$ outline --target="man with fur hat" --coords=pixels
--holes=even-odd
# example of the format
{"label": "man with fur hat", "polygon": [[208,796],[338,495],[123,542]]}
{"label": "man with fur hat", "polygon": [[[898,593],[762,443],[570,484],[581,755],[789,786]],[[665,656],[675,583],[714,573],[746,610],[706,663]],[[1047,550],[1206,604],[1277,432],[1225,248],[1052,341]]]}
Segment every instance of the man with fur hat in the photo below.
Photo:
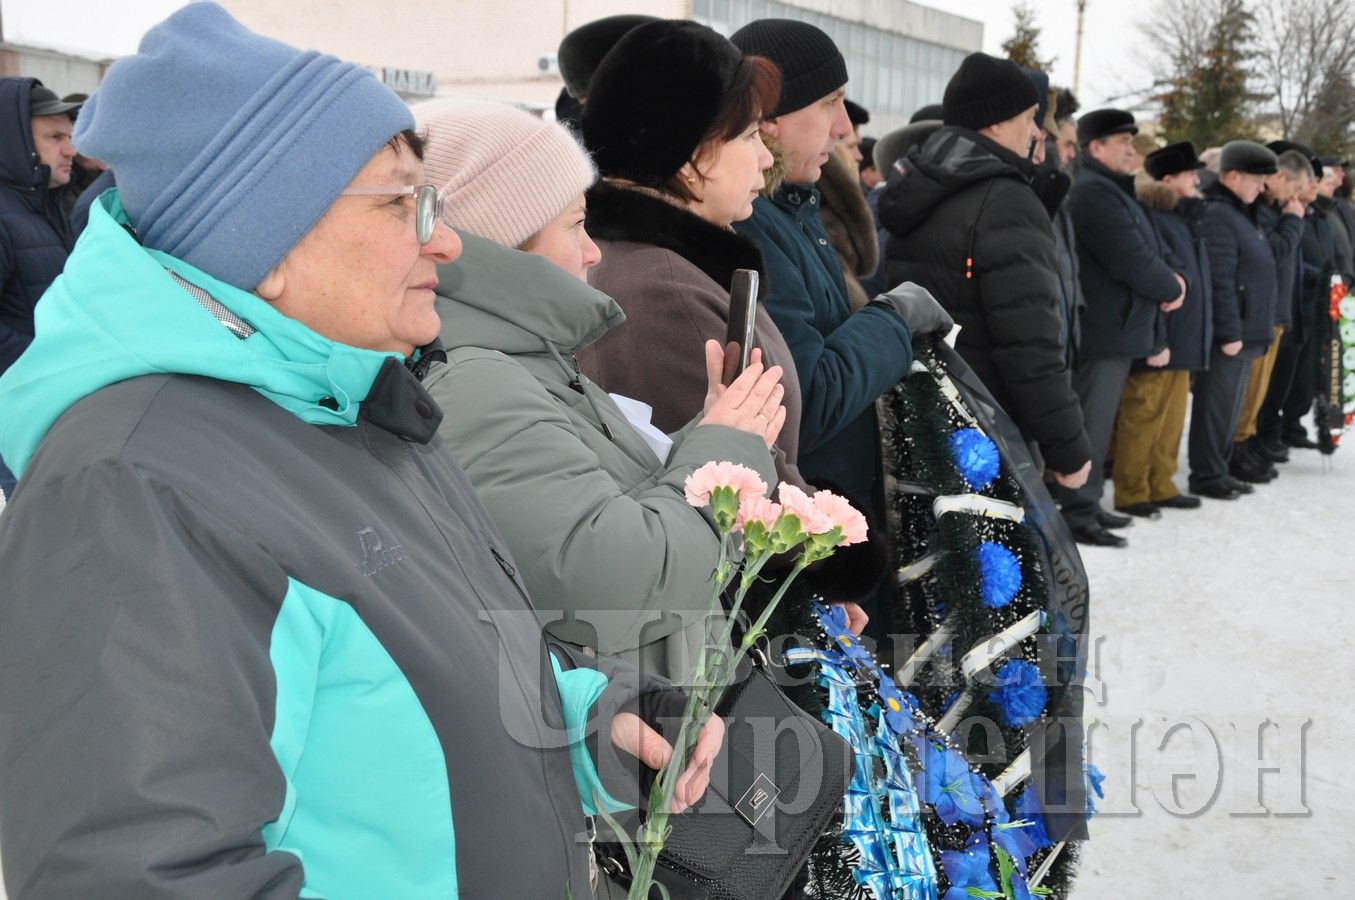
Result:
{"label": "man with fur hat", "polygon": [[1147,154],[1144,167],[1150,179],[1139,183],[1137,192],[1173,263],[1180,266],[1188,286],[1184,305],[1166,318],[1168,359],[1162,367],[1150,367],[1137,360],[1124,388],[1117,416],[1114,455],[1115,508],[1134,514],[1155,515],[1160,508],[1191,509],[1200,507],[1200,499],[1180,493],[1173,481],[1186,415],[1191,373],[1206,368],[1211,342],[1211,311],[1208,259],[1196,220],[1201,203],[1198,188],[1198,171],[1203,168],[1190,142],[1183,140]]}
{"label": "man with fur hat", "polygon": [[1251,491],[1250,486],[1231,477],[1229,469],[1234,434],[1242,409],[1248,374],[1252,361],[1264,355],[1274,337],[1275,309],[1279,292],[1275,257],[1257,219],[1256,206],[1268,178],[1278,171],[1275,153],[1256,143],[1238,140],[1227,143],[1220,154],[1218,181],[1205,189],[1206,203],[1199,219],[1210,266],[1214,332],[1208,368],[1195,377],[1189,449],[1190,492],[1214,499],[1231,500]]}
{"label": "man with fur hat", "polygon": [[[763,135],[783,162],[785,182],[755,199],[751,218],[735,223],[735,230],[760,245],[768,289],[763,301],[790,349],[801,385],[802,405],[799,465],[806,478],[834,484],[882,529],[885,519],[885,501],[876,399],[906,376],[912,362],[912,336],[948,333],[953,321],[927,292],[915,286],[902,286],[854,311],[849,304],[843,271],[820,217],[821,197],[815,185],[835,145],[852,132],[844,104],[847,74],[845,61],[830,37],[812,24],[791,20],[763,18],[742,27],[729,38],[745,54],[769,58],[782,73],[782,90],[776,109],[763,111]],[[892,586],[883,585],[870,613],[872,636],[883,636],[891,619]]]}
{"label": "man with fur hat", "polygon": [[1114,519],[1101,506],[1104,467],[1123,390],[1134,360],[1143,358],[1149,366],[1160,367],[1169,360],[1163,316],[1183,305],[1187,283],[1164,258],[1161,240],[1135,196],[1133,172],[1141,161],[1133,142],[1138,129],[1132,114],[1118,109],[1098,109],[1083,115],[1078,122],[1078,138],[1082,151],[1077,179],[1069,196],[1069,210],[1076,230],[1081,282],[1087,307],[1081,323],[1080,354],[1074,376],[1092,449],[1092,472],[1087,484],[1079,491],[1061,490],[1056,492],[1069,525],[1082,542],[1105,546],[1124,546],[1126,540],[1105,530]]}
{"label": "man with fur hat", "polygon": [[[620,706],[672,690],[605,661],[546,644],[514,564],[469,482],[436,434],[444,416],[422,381],[444,359],[434,298],[439,267],[459,257],[460,241],[440,218],[441,196],[426,180],[412,114],[364,67],[252,34],[215,3],[190,3],[147,32],[137,53],[115,62],[75,126],[75,145],[118,170],[118,187],[101,196],[63,272],[44,295],[32,344],[0,380],[0,450],[24,476],[0,524],[0,657],[5,663],[0,740],[0,854],[10,890],[29,897],[592,897],[585,809],[625,807],[626,780],[604,782],[615,747],[662,763],[668,744]],[[705,775],[692,769],[679,782],[679,807],[692,803]]]}
{"label": "man with fur hat", "polygon": [[886,246],[890,282],[913,280],[937,294],[961,327],[955,347],[1038,452],[1057,481],[1071,489],[1083,485],[1090,471],[1090,449],[1064,355],[1056,255],[1049,214],[1032,186],[1036,171],[1028,156],[1042,129],[1035,116],[1044,97],[1016,64],[977,52],[967,57],[946,88],[942,112],[944,125],[908,155],[890,177],[880,203],[880,218],[890,233]]}

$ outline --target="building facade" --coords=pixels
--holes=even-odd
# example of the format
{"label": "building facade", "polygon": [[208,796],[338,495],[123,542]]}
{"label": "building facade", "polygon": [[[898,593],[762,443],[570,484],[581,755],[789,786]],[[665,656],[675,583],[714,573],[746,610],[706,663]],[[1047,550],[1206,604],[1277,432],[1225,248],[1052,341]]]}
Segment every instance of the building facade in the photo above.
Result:
{"label": "building facade", "polygon": [[879,135],[903,123],[919,106],[940,101],[944,85],[965,55],[982,47],[983,24],[905,0],[569,0],[481,0],[458,3],[432,3],[395,0],[381,4],[355,4],[348,0],[221,0],[246,25],[295,44],[314,47],[373,67],[398,89],[401,83],[432,84],[439,94],[457,94],[513,102],[539,111],[552,108],[561,87],[555,53],[563,34],[589,21],[618,13],[643,12],[663,18],[694,18],[727,35],[753,19],[775,17],[808,21],[826,30],[845,53],[850,78],[849,96],[870,110],[873,118],[864,133]]}

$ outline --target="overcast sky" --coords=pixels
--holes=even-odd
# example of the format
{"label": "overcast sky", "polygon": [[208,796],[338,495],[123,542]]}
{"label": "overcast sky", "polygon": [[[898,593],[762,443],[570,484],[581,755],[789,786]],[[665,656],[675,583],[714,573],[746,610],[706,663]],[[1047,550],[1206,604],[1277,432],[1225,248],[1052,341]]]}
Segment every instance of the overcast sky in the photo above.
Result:
{"label": "overcast sky", "polygon": [[[4,36],[7,41],[55,47],[101,56],[119,56],[132,52],[145,29],[179,6],[181,0],[0,0]],[[1135,24],[1158,0],[1087,0],[1082,67],[1082,101],[1085,109],[1121,100],[1126,94],[1140,94],[1153,80],[1143,61],[1147,47]],[[1057,57],[1052,73],[1055,84],[1072,84],[1076,20],[1076,0],[1030,0],[1043,31],[1041,52]],[[985,50],[998,53],[1000,43],[1012,33],[1011,0],[926,0],[924,4],[985,22]],[[633,3],[637,12],[645,7],[643,0]]]}

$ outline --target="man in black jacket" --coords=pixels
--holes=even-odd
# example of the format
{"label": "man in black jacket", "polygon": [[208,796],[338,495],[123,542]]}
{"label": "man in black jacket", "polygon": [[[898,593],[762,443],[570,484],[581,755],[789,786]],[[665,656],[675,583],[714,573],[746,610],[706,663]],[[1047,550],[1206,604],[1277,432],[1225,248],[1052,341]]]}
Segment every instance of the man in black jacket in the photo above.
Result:
{"label": "man in black jacket", "polygon": [[1089,472],[1090,449],[1062,350],[1057,265],[1049,215],[1031,187],[1035,169],[1027,157],[1041,130],[1034,119],[1039,97],[1033,84],[1014,63],[977,53],[967,58],[946,89],[943,107],[944,126],[897,163],[879,203],[880,220],[890,233],[886,246],[888,283],[912,281],[930,290],[961,327],[955,347],[1039,452],[1057,481],[1072,490],[1084,482]]}
{"label": "man in black jacket", "polygon": [[[44,291],[61,271],[74,241],[58,193],[70,181],[76,152],[71,142],[73,116],[81,104],[62,102],[55,93],[33,78],[2,77],[0,85],[0,189],[0,375],[14,362],[33,339],[33,308]],[[0,460],[0,493],[8,495],[13,487],[13,476]]]}
{"label": "man in black jacket", "polygon": [[1277,265],[1276,337],[1265,355],[1252,363],[1229,468],[1233,478],[1250,483],[1266,483],[1278,474],[1273,464],[1288,460],[1288,453],[1279,439],[1278,403],[1282,403],[1296,372],[1295,335],[1301,344],[1302,334],[1295,327],[1295,304],[1299,285],[1300,247],[1306,203],[1300,196],[1311,189],[1309,184],[1320,165],[1309,148],[1289,142],[1275,141],[1266,146],[1277,154],[1278,173],[1268,178],[1265,191],[1256,208],[1257,220],[1265,232]]}
{"label": "man in black jacket", "polygon": [[1187,408],[1191,373],[1206,368],[1211,338],[1211,308],[1208,261],[1195,221],[1201,203],[1198,190],[1200,162],[1190,141],[1183,141],[1157,150],[1147,155],[1144,169],[1153,180],[1139,184],[1138,196],[1162,240],[1164,252],[1183,273],[1188,285],[1185,304],[1166,318],[1166,358],[1161,366],[1151,367],[1137,360],[1126,384],[1117,417],[1114,462],[1115,506],[1132,514],[1156,516],[1160,508],[1190,509],[1200,507],[1200,499],[1180,493],[1173,482]]}
{"label": "man in black jacket", "polygon": [[1277,172],[1277,158],[1271,150],[1250,141],[1231,141],[1222,150],[1218,182],[1205,190],[1207,202],[1200,218],[1209,258],[1213,296],[1214,342],[1207,371],[1197,374],[1189,446],[1191,492],[1215,499],[1234,500],[1246,485],[1230,477],[1229,466],[1234,434],[1241,411],[1250,363],[1264,354],[1272,341],[1277,294],[1277,267],[1265,233],[1256,218],[1256,203],[1264,189],[1267,177]]}
{"label": "man in black jacket", "polygon": [[1124,546],[1126,540],[1105,530],[1106,512],[1099,506],[1104,483],[1103,470],[1123,389],[1135,358],[1159,366],[1166,362],[1163,315],[1180,307],[1185,299],[1185,280],[1164,260],[1158,235],[1135,196],[1132,173],[1141,162],[1132,140],[1138,129],[1131,113],[1103,108],[1083,115],[1078,124],[1078,138],[1083,149],[1078,176],[1069,197],[1069,210],[1076,230],[1081,280],[1087,306],[1082,322],[1080,356],[1072,379],[1080,399],[1092,452],[1092,474],[1083,489],[1057,491],[1066,520],[1080,542],[1105,546]]}

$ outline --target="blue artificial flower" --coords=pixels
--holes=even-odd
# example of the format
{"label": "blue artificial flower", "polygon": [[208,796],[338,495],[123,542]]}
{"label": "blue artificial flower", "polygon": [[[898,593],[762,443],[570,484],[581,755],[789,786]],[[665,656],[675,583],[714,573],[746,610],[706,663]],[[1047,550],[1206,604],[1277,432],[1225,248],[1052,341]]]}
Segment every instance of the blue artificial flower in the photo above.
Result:
{"label": "blue artificial flower", "polygon": [[920,758],[922,768],[917,777],[918,792],[924,800],[933,806],[938,816],[947,826],[962,822],[973,828],[981,827],[984,821],[983,803],[980,798],[983,788],[981,778],[971,771],[965,759],[957,752],[943,745],[928,741]]}
{"label": "blue artificial flower", "polygon": [[951,456],[967,485],[974,491],[982,491],[1000,474],[1000,456],[997,446],[977,428],[965,428],[952,433],[948,441]]}
{"label": "blue artificial flower", "polygon": [[1015,555],[1003,545],[992,542],[983,542],[977,548],[976,553],[980,574],[981,599],[984,605],[991,608],[1005,607],[1015,598],[1020,589],[1022,581],[1021,565]]}
{"label": "blue artificial flower", "polygon": [[951,886],[941,900],[970,900],[975,897],[990,897],[999,898],[1003,896],[991,871],[991,856],[989,846],[983,833],[978,831],[969,838],[963,851],[944,851],[940,854],[942,866]]}
{"label": "blue artificial flower", "polygon": [[1009,661],[998,671],[996,683],[990,697],[1006,724],[1011,727],[1023,726],[1037,719],[1043,710],[1047,700],[1047,692],[1038,668],[1030,662],[1018,659]]}
{"label": "blue artificial flower", "polygon": [[1019,820],[1029,823],[1023,831],[1023,836],[1028,839],[1035,849],[1041,849],[1054,844],[1047,831],[1038,797],[1032,782],[1018,797],[1014,808]]}
{"label": "blue artificial flower", "polygon": [[877,687],[886,722],[891,730],[896,734],[902,734],[912,731],[914,727],[912,713],[916,708],[916,702],[901,690],[889,675],[882,672],[879,675]]}
{"label": "blue artificial flower", "polygon": [[876,662],[870,651],[863,646],[858,638],[845,631],[832,636],[832,646],[858,667],[870,671],[876,668]]}
{"label": "blue artificial flower", "polygon": [[1089,763],[1086,767],[1086,773],[1089,788],[1086,807],[1086,815],[1089,819],[1096,811],[1096,804],[1092,797],[1093,792],[1096,798],[1104,799],[1104,790],[1102,786],[1105,776],[1098,767]]}

